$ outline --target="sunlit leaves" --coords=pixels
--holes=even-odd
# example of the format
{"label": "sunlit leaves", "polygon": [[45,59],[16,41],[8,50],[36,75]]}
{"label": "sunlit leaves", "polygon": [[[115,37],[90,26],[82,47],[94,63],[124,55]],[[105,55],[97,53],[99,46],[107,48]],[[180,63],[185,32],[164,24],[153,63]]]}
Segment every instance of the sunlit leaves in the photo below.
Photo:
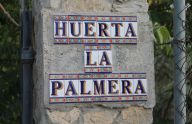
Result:
{"label": "sunlit leaves", "polygon": [[156,47],[158,47],[162,50],[166,52],[165,53],[168,55],[171,55],[172,53],[171,42],[172,38],[168,29],[167,28],[167,27],[159,25],[161,24],[155,23],[154,25],[154,34],[156,38],[155,43]]}
{"label": "sunlit leaves", "polygon": [[169,105],[169,100],[171,100],[172,92],[173,71],[173,60],[171,43],[172,37],[172,25],[173,27],[172,20],[172,10],[170,7],[171,3],[172,5],[172,0],[148,0],[150,6],[149,7],[149,14],[151,19],[153,23],[153,29],[154,35],[156,39],[154,42],[155,54],[155,66],[156,86],[156,94],[157,98],[156,101],[156,105],[154,109],[154,124],[161,124],[172,123],[170,119],[171,118],[163,118],[166,116],[170,116],[164,111],[168,111],[167,109],[167,105]]}

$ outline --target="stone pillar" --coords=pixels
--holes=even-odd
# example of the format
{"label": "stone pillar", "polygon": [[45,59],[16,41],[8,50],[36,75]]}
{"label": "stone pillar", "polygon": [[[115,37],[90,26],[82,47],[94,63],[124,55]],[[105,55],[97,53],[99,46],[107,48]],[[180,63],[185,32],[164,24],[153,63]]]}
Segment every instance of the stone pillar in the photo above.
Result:
{"label": "stone pillar", "polygon": [[[36,53],[34,65],[34,71],[33,75],[34,89],[33,88],[34,101],[33,105],[34,109],[33,115],[36,124],[152,124],[153,120],[153,108],[155,104],[155,93],[154,70],[154,58],[153,43],[154,39],[152,29],[152,25],[149,19],[147,0],[34,0],[33,3],[34,37],[34,43],[33,43]],[[49,74],[53,74],[58,73],[62,74],[67,73],[84,73],[84,47],[80,44],[70,44],[62,45],[54,44],[53,32],[53,15],[64,14],[79,14],[102,15],[114,15],[137,16],[138,28],[138,36],[136,45],[126,44],[112,44],[113,69],[113,73],[142,72],[146,72],[147,86],[147,101],[141,101],[102,103],[90,103],[50,104],[49,101]]]}

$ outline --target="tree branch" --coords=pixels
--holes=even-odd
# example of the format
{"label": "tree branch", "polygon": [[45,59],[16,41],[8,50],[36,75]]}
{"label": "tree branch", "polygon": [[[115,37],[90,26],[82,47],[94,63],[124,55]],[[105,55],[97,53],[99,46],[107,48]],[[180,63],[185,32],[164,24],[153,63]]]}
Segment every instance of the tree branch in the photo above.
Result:
{"label": "tree branch", "polygon": [[12,23],[14,23],[17,27],[21,27],[20,26],[11,16],[5,9],[3,5],[0,3],[0,10],[2,10],[5,15],[9,18]]}

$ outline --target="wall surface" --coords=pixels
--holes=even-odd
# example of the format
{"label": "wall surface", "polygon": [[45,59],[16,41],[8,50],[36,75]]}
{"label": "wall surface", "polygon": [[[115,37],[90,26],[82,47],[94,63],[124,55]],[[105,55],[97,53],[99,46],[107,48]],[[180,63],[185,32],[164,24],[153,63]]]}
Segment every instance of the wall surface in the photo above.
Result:
{"label": "wall surface", "polygon": [[[142,124],[151,124],[153,121],[153,116],[152,114],[155,103],[155,93],[154,88],[155,84],[154,79],[154,60],[153,41],[154,39],[152,29],[152,25],[147,14],[148,8],[147,0],[34,0],[33,7],[34,29],[34,46],[36,53],[36,58],[34,64],[34,72],[33,76],[34,86],[34,104],[33,102],[34,110],[34,119],[36,124]],[[123,44],[119,45],[112,45],[113,65],[113,73],[124,72],[144,72],[147,74],[148,100],[145,102],[112,103],[105,103],[69,104],[54,104],[56,105],[49,104],[49,74],[54,73],[83,73],[84,66],[83,57],[84,49],[82,45],[77,44],[59,45],[53,44],[53,14],[80,14],[103,15],[116,15],[137,16],[138,20],[138,34],[139,32],[138,40],[136,45]]]}

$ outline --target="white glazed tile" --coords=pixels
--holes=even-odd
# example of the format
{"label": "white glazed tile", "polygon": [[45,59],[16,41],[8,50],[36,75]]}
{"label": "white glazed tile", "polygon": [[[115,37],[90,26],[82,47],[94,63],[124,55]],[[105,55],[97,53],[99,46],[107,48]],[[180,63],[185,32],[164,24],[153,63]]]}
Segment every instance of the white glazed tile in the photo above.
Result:
{"label": "white glazed tile", "polygon": [[[98,21],[96,24],[97,24],[97,38],[111,38],[111,35],[110,37],[111,33],[111,23],[109,22]],[[107,28],[106,31],[108,35],[109,36],[105,36],[105,33],[103,36],[99,36],[99,25],[102,23],[107,24]]]}
{"label": "white glazed tile", "polygon": [[[120,80],[118,79],[106,79],[107,84],[107,88],[108,96],[116,96],[120,95]],[[114,92],[118,91],[118,93],[116,94],[109,94],[109,87],[110,89],[109,83],[110,81],[114,81],[118,83],[114,83],[112,84],[116,87],[111,89],[114,89],[112,91]]]}
{"label": "white glazed tile", "polygon": [[[84,33],[83,28],[83,22],[81,21],[69,21],[68,23],[68,27],[69,37],[72,38],[82,38],[83,36],[83,31]],[[71,34],[71,30],[72,26],[71,28],[71,23],[74,23],[75,27],[74,25],[75,29],[74,31],[76,35],[77,34],[79,33],[79,22],[80,24],[80,35],[78,36],[74,36]]]}
{"label": "white glazed tile", "polygon": [[[111,22],[114,23],[116,23],[114,24],[113,25],[113,27],[111,23],[111,39],[112,38],[123,38],[124,36],[124,23],[122,22]],[[121,24],[118,24],[119,26],[118,25],[119,29],[118,30],[119,34],[118,35],[120,36],[116,36],[116,26],[115,25],[115,24],[119,23]]]}
{"label": "white glazed tile", "polygon": [[[134,79],[134,91],[133,89],[134,93],[133,91],[134,95],[147,95],[147,80],[146,79]],[[141,81],[146,93],[141,93],[141,90],[138,90],[138,94],[135,93],[138,83],[139,80]]]}
{"label": "white glazed tile", "polygon": [[[134,93],[134,79],[120,79],[120,92],[122,95],[132,95]],[[129,87],[128,87],[130,89],[131,93],[128,93],[128,91],[125,89],[125,93],[123,93],[123,81],[127,82],[127,83],[125,83],[125,86],[127,86],[128,85],[128,82],[130,83]],[[127,82],[127,81],[129,81]]]}
{"label": "white glazed tile", "polygon": [[[137,26],[137,22],[124,22],[124,37],[127,38],[137,38],[138,33],[137,29],[138,31]],[[136,35],[136,37],[132,37],[130,32],[128,35],[128,37],[125,37],[126,34],[130,23],[131,24],[132,24],[133,29]]]}
{"label": "white glazed tile", "polygon": [[[64,97],[64,81],[62,80],[50,80],[50,98],[59,97]],[[52,83],[53,81],[57,81],[61,83],[62,85],[62,87],[61,88],[57,90],[57,95],[52,95],[52,86],[53,88]]]}
{"label": "white glazed tile", "polygon": [[[88,50],[84,51],[84,67],[97,67],[98,63],[98,51],[95,50],[91,51]],[[88,53],[86,52],[90,52],[91,55],[90,60],[91,58],[90,62],[92,62],[89,64],[94,64],[96,61],[96,65],[86,65],[88,64],[87,59],[87,55]]]}
{"label": "white glazed tile", "polygon": [[[80,96],[92,96],[93,94],[93,85],[92,80],[86,79],[80,79],[79,82],[79,92]],[[81,94],[81,87],[82,89],[81,85],[81,81],[85,81],[85,85],[84,83],[85,87],[84,86],[85,90],[85,93],[89,93],[87,92],[91,91],[91,94]]]}
{"label": "white glazed tile", "polygon": [[[108,84],[107,80],[103,79],[94,79],[93,82],[93,89],[92,87],[93,91],[93,95],[96,96],[106,96],[108,93],[108,89],[107,91],[108,87],[107,82]],[[96,94],[98,93],[97,91],[95,94],[95,90],[96,86],[94,85],[94,81],[96,81],[99,87],[101,87],[100,83],[101,85],[101,81],[104,81],[104,94]],[[101,90],[100,92],[101,93]]]}
{"label": "white glazed tile", "polygon": [[[96,21],[83,21],[83,26],[82,24],[83,28],[83,38],[96,38],[97,33],[97,29],[96,25],[97,27]],[[90,34],[94,34],[94,36],[85,36],[86,29],[85,28],[85,23],[93,23],[93,26],[92,24],[88,24],[90,25],[90,28],[92,31],[89,30]]]}
{"label": "white glazed tile", "polygon": [[[77,96],[78,98],[79,93],[78,89],[79,91],[79,82],[80,81],[76,80],[71,79],[71,80],[65,80],[64,85],[64,90],[65,88],[64,94],[65,92],[65,97],[73,97]],[[70,90],[69,95],[67,95],[66,94],[69,84],[70,81],[71,81],[77,94],[78,95],[72,95],[72,93]]]}
{"label": "white glazed tile", "polygon": [[[112,51],[110,50],[100,50],[99,53],[99,59],[98,64],[99,66],[97,67],[112,67]],[[100,65],[102,57],[105,51],[106,55],[107,54],[109,61],[111,65],[106,65],[106,62],[103,62],[103,65]]]}
{"label": "white glazed tile", "polygon": [[[69,34],[68,29],[69,29],[68,26],[68,22],[66,21],[54,21],[54,38],[63,38],[68,37],[68,32]],[[62,28],[63,28],[63,22],[67,23],[65,25],[65,30],[66,36],[63,36],[63,29],[58,29],[58,35],[56,35],[56,22],[60,23],[58,24],[59,26],[57,27]]]}

